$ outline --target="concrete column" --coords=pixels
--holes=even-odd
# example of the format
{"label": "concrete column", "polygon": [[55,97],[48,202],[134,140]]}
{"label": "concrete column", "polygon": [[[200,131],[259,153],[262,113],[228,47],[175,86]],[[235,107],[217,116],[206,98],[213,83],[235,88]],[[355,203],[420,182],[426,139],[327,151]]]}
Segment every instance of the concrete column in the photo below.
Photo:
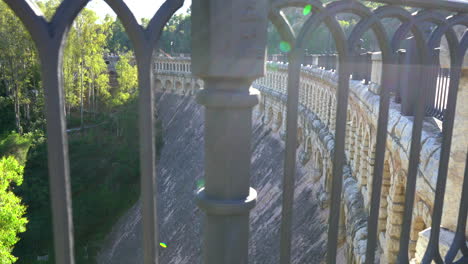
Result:
{"label": "concrete column", "polygon": [[192,5],[192,53],[193,73],[204,80],[206,87],[197,94],[197,101],[205,107],[205,188],[201,188],[197,194],[197,204],[206,214],[204,221],[203,264],[248,264],[249,213],[256,203],[256,191],[249,185],[250,177],[252,125],[252,109],[259,102],[260,96],[258,91],[250,87],[253,81],[264,75],[267,26],[267,0],[193,0]]}
{"label": "concrete column", "polygon": [[372,53],[372,57],[371,58],[372,62],[371,71],[371,77],[369,89],[373,92],[377,94],[380,94],[380,88],[382,77],[382,56],[381,52],[374,52],[376,53]]}

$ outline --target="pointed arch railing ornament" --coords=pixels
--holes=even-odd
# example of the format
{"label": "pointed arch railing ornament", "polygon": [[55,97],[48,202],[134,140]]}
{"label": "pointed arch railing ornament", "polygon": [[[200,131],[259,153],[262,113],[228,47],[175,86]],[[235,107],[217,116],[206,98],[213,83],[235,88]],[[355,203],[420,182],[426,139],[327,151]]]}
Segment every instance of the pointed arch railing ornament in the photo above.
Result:
{"label": "pointed arch railing ornament", "polygon": [[[428,263],[432,260],[441,263],[438,243],[445,185],[446,181],[456,99],[456,93],[460,78],[461,61],[466,51],[458,52],[458,61],[453,55],[459,44],[452,27],[457,24],[466,25],[468,21],[465,14],[460,14],[447,18],[436,12],[423,10],[415,14],[411,14],[399,5],[459,12],[468,12],[468,4],[453,0],[448,1],[426,0],[379,0],[373,1],[389,4],[372,11],[357,1],[335,1],[324,7],[320,1],[309,0],[272,0],[269,17],[284,40],[291,43],[292,49],[289,53],[289,62],[286,147],[285,168],[283,183],[283,200],[281,232],[280,264],[290,263],[291,255],[291,230],[296,150],[292,146],[296,145],[298,95],[300,63],[305,41],[312,41],[312,32],[320,23],[325,23],[333,35],[339,52],[340,62],[337,96],[335,143],[333,163],[333,176],[329,223],[327,255],[327,263],[336,263],[338,223],[341,199],[341,192],[343,177],[345,128],[348,94],[349,64],[357,42],[366,31],[373,30],[383,56],[382,71],[389,74],[383,74],[381,87],[375,151],[376,155],[372,180],[371,203],[367,226],[367,245],[365,263],[374,263],[377,240],[377,230],[386,142],[391,86],[398,64],[398,51],[402,40],[409,32],[414,36],[418,50],[416,67],[422,72],[416,92],[424,97],[428,80],[421,77],[428,74],[433,63],[429,56],[440,44],[441,37],[445,35],[449,43],[452,67],[449,100],[447,113],[450,117],[444,121],[443,144],[436,194],[431,239],[423,263]],[[397,263],[409,263],[408,246],[421,146],[421,138],[424,115],[425,98],[412,102],[415,113],[411,142],[405,199],[404,216],[400,240],[400,253]],[[296,34],[280,10],[287,7],[304,7],[311,4],[313,12],[303,26],[300,33]],[[343,34],[341,28],[332,28],[337,13],[352,13],[360,17],[360,21],[354,28],[347,41],[340,40],[339,36]],[[384,18],[396,18],[402,23],[393,36],[392,40],[387,39],[387,34],[381,22]],[[428,21],[438,26],[428,42],[423,34],[421,24]]]}
{"label": "pointed arch railing ornament", "polygon": [[[409,242],[420,159],[422,130],[430,78],[422,77],[429,75],[439,62],[434,58],[443,36],[447,39],[450,55],[450,82],[446,111],[444,115],[440,159],[436,184],[430,238],[422,263],[465,263],[468,258],[465,233],[468,203],[468,156],[467,158],[455,239],[444,261],[439,250],[440,228],[457,99],[464,57],[468,48],[468,31],[458,40],[453,28],[458,25],[468,26],[468,4],[460,0],[368,0],[384,4],[373,11],[357,0],[335,1],[325,5],[320,0],[270,0],[268,17],[277,29],[283,40],[289,42],[286,114],[286,147],[284,164],[282,214],[280,233],[280,264],[291,263],[293,209],[298,135],[298,109],[300,93],[301,64],[309,42],[314,40],[314,30],[324,23],[335,42],[339,60],[334,139],[330,210],[328,226],[327,263],[335,263],[338,249],[338,233],[344,174],[348,170],[345,146],[350,74],[357,43],[367,31],[373,31],[382,54],[382,77],[376,134],[375,139],[375,159],[372,175],[369,213],[366,224],[367,244],[365,257],[361,259],[363,263],[374,264],[378,242],[378,225],[387,137],[391,93],[399,64],[399,52],[403,38],[411,33],[418,48],[412,68],[420,72],[417,87],[413,87],[420,96],[418,100],[408,102],[414,114],[405,191],[405,200],[397,263],[409,263]],[[198,30],[192,30],[194,51],[194,73],[205,79],[206,87],[198,96],[198,102],[206,106],[206,136],[205,146],[206,188],[199,190],[197,197],[198,205],[207,213],[204,249],[204,261],[208,264],[248,262],[248,215],[256,200],[256,191],[249,186],[251,114],[252,108],[259,100],[258,90],[250,89],[251,82],[263,74],[262,66],[267,18],[265,0],[239,1],[228,8],[216,4],[222,0],[194,0],[193,18]],[[59,263],[74,263],[68,147],[63,107],[62,58],[65,38],[75,18],[90,0],[64,0],[51,20],[47,21],[31,0],[4,0],[24,23],[38,49],[46,98],[46,107],[49,171],[54,233],[55,261]],[[139,101],[140,155],[144,264],[158,263],[157,198],[156,194],[154,104],[153,53],[166,23],[183,4],[183,0],[167,0],[150,21],[147,28],[142,27],[123,0],[103,0],[112,8],[122,22],[134,46],[140,87]],[[303,8],[311,4],[311,15],[296,33],[281,10],[288,7]],[[360,19],[349,35],[345,34],[336,17],[340,13],[352,13]],[[239,40],[228,35],[221,25],[224,17],[228,17],[233,27],[244,22]],[[392,36],[388,35],[381,21],[388,18],[397,19],[401,24]],[[437,26],[427,38],[423,33],[422,25],[428,22]],[[226,45],[225,39],[239,42],[244,49],[240,53],[236,45]],[[403,6],[421,8],[417,13],[410,14]],[[165,73],[171,72],[173,64],[163,63]],[[457,13],[448,17],[434,10],[440,10]],[[225,141],[226,137],[236,139],[235,144]],[[462,259],[455,260],[458,253],[462,254]],[[246,51],[250,56],[240,58]],[[202,27],[206,24],[216,27]]]}
{"label": "pointed arch railing ornament", "polygon": [[[70,190],[70,178],[65,116],[63,111],[64,97],[62,70],[62,61],[64,45],[67,34],[76,16],[85,7],[89,0],[64,0],[57,9],[51,21],[47,21],[39,10],[31,0],[4,0],[22,21],[29,32],[38,49],[41,66],[43,85],[45,90],[48,148],[48,161],[53,222],[55,262],[63,264],[74,264],[73,226],[71,209],[72,205]],[[158,263],[158,240],[156,206],[156,177],[155,164],[156,160],[154,102],[153,64],[152,60],[154,51],[164,26],[171,17],[183,4],[183,0],[167,0],[160,8],[150,21],[147,28],[143,28],[136,19],[123,0],[104,0],[112,8],[122,22],[130,38],[135,49],[136,61],[138,66],[139,92],[140,163],[141,173],[141,187],[142,207],[144,264],[151,264]]]}

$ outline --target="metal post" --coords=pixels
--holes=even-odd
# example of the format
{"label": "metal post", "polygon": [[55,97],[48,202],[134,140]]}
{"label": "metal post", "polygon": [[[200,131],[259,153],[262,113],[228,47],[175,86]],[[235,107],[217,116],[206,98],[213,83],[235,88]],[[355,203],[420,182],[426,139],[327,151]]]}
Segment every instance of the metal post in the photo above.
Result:
{"label": "metal post", "polygon": [[249,87],[254,80],[264,75],[267,26],[267,0],[262,0],[193,0],[192,5],[192,24],[193,74],[205,80],[205,89],[199,92],[196,100],[205,107],[205,188],[200,189],[197,194],[197,204],[206,214],[204,222],[203,264],[248,264],[249,212],[256,204],[256,191],[249,187],[250,170],[252,121],[252,109],[259,101],[259,92]]}
{"label": "metal post", "polygon": [[404,65],[401,67],[403,71],[402,73],[401,80],[403,82],[401,88],[401,95],[402,99],[401,106],[401,111],[402,115],[407,116],[413,116],[415,109],[414,110],[416,100],[418,99],[417,88],[420,85],[419,81],[419,77],[421,68],[418,63],[417,52],[416,44],[413,38],[409,38],[409,49],[407,50],[407,54]]}
{"label": "metal post", "polygon": [[397,62],[399,67],[395,70],[395,78],[397,84],[395,88],[395,102],[399,104],[402,102],[402,93],[401,91],[404,85],[404,84],[401,80],[402,74],[404,74],[402,67],[404,64],[406,54],[406,50],[402,49],[401,49],[397,51]]}

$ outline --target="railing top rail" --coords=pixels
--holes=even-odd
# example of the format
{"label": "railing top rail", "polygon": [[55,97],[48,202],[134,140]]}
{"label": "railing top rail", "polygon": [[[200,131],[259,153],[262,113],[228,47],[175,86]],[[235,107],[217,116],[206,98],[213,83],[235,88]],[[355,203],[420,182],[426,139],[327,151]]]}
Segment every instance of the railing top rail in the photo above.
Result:
{"label": "railing top rail", "polygon": [[383,3],[387,4],[400,5],[430,9],[445,10],[455,12],[465,13],[468,12],[468,1],[464,0],[366,0],[366,1]]}

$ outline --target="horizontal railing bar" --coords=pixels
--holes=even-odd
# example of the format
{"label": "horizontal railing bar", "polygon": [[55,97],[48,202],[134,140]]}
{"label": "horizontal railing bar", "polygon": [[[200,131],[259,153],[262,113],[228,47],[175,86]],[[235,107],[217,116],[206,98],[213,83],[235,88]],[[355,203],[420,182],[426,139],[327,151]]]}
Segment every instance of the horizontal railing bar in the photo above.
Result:
{"label": "horizontal railing bar", "polygon": [[439,9],[439,10],[443,9],[448,11],[464,13],[464,12],[468,12],[468,2],[465,0],[366,0],[366,1],[397,5],[402,5],[406,6],[423,8],[432,9]]}

